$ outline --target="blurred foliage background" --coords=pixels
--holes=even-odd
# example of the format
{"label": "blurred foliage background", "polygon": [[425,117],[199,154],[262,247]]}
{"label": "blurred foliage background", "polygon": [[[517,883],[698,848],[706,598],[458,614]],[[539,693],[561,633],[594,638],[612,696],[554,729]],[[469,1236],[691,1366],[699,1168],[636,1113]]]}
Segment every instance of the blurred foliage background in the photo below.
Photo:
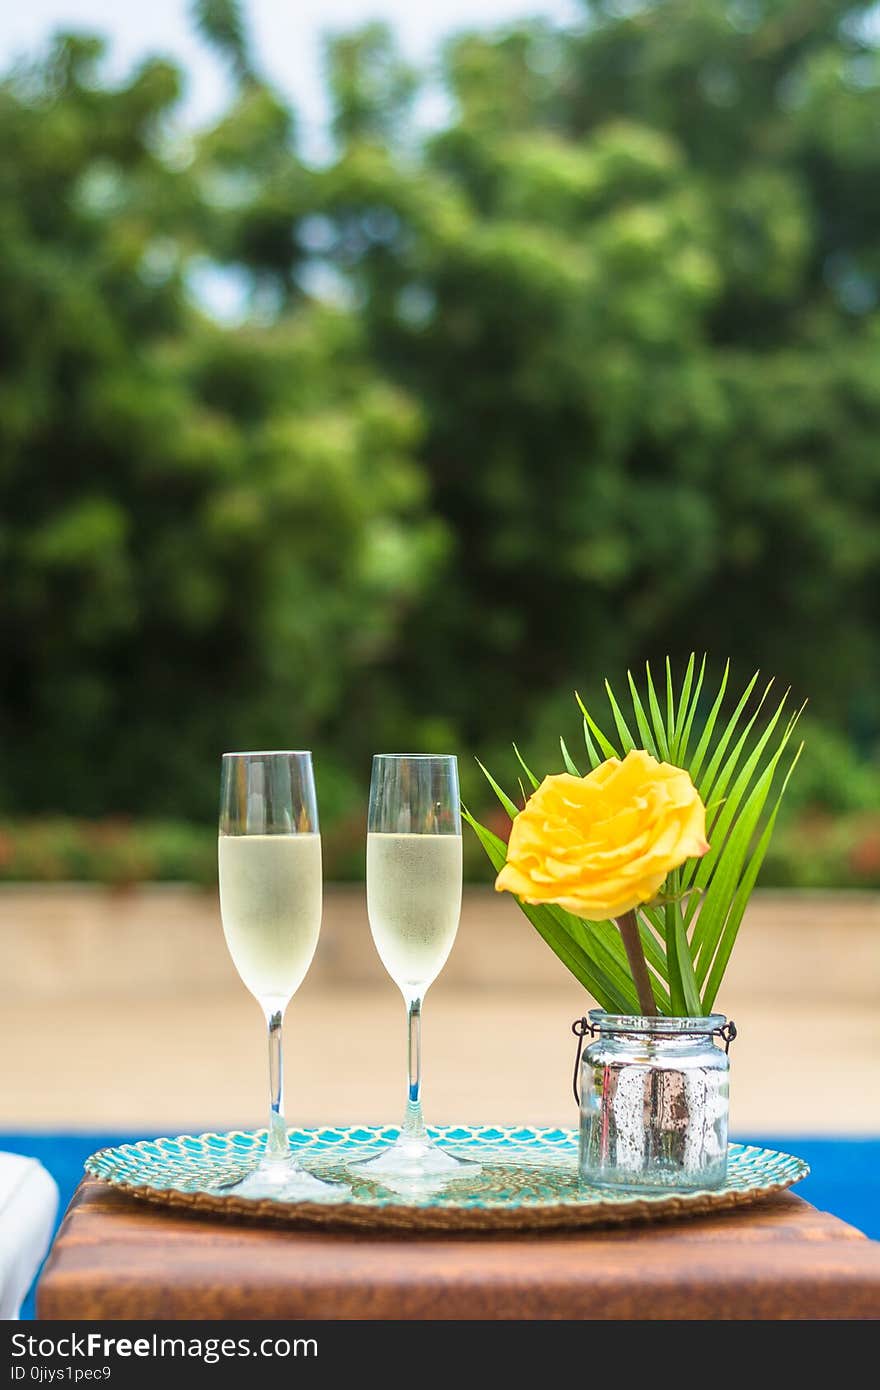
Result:
{"label": "blurred foliage background", "polygon": [[[806,750],[763,882],[880,886],[880,29],[875,6],[831,0],[592,0],[571,30],[541,22],[451,37],[440,57],[449,115],[426,133],[412,117],[421,81],[380,24],[326,43],[334,155],[318,165],[301,154],[296,113],[261,75],[248,44],[246,7],[229,0],[197,0],[192,18],[234,74],[235,98],[214,127],[193,134],[174,120],[184,75],[163,60],[148,61],[118,86],[103,80],[101,39],[69,33],[0,81],[0,877],[211,880],[219,753],[235,747],[313,747],[331,874],[358,873],[369,756],[377,748],[459,749],[470,804],[490,804],[471,754],[504,769],[515,737],[534,766],[558,769],[558,735],[578,736],[574,688],[594,696],[603,676],[694,650],[733,660],[740,686],[757,665],[810,701]],[[224,326],[201,309],[191,287],[203,273],[233,276],[249,293],[244,322]]]}

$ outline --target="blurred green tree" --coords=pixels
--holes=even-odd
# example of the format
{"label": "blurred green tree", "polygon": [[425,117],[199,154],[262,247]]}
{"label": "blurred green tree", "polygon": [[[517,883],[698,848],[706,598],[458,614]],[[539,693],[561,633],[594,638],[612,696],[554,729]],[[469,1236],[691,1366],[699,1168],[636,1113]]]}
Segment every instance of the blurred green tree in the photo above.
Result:
{"label": "blurred green tree", "polygon": [[[162,62],[148,62],[122,87],[100,83],[100,42],[71,35],[58,39],[45,62],[11,75],[0,88],[0,622],[3,740],[2,803],[18,811],[210,814],[216,795],[216,759],[223,747],[304,744],[342,723],[341,711],[386,646],[444,550],[444,528],[427,513],[425,482],[413,458],[422,426],[417,408],[368,363],[357,316],[307,299],[297,287],[292,221],[306,203],[308,180],[290,144],[290,115],[240,62],[241,91],[226,118],[191,152],[172,141],[167,120],[181,76]],[[254,317],[242,327],[223,327],[197,312],[186,289],[192,270],[225,262],[253,272]],[[270,271],[277,281],[268,318],[259,298]]]}
{"label": "blurred green tree", "polygon": [[[453,116],[415,155],[412,129],[398,122],[392,143],[342,121],[340,157],[318,185],[337,238],[325,253],[355,286],[373,359],[421,403],[428,423],[423,450],[434,504],[456,538],[454,561],[399,645],[394,677],[417,705],[441,685],[461,730],[480,745],[539,714],[552,693],[661,652],[703,649],[768,667],[812,697],[816,712],[875,739],[880,723],[880,525],[880,143],[880,70],[875,6],[838,0],[660,1],[627,6],[586,4],[583,27],[567,33],[540,23],[499,35],[466,34],[447,45],[444,70]],[[362,100],[357,102],[356,39],[347,38],[344,86],[333,44],[327,71],[339,111],[375,103],[376,32],[362,36]],[[383,69],[395,70],[388,34]]]}
{"label": "blurred green tree", "polygon": [[[426,133],[419,121],[417,78],[382,25],[327,42],[334,156],[319,166],[300,157],[295,114],[260,76],[236,0],[199,0],[192,12],[234,80],[229,108],[212,129],[184,140],[172,124],[181,75],[153,60],[116,88],[101,82],[99,43],[67,36],[33,70],[12,72],[0,88],[0,615],[5,746],[0,799],[11,809],[208,813],[221,745],[316,740],[350,770],[378,742],[491,747],[530,724],[538,741],[570,725],[570,690],[650,656],[699,648],[770,668],[811,698],[815,716],[869,745],[880,727],[880,450],[880,60],[874,6],[837,0],[664,0],[585,4],[583,24],[564,30],[543,22],[450,40],[442,57],[449,116]],[[248,297],[241,326],[213,322],[192,303],[200,276]]]}

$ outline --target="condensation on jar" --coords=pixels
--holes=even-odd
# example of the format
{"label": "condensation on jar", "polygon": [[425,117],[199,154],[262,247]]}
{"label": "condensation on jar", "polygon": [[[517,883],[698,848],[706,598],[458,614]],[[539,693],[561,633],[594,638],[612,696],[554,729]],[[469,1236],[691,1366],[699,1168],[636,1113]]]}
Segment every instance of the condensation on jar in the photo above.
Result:
{"label": "condensation on jar", "polygon": [[580,1065],[580,1179],[585,1184],[646,1192],[718,1188],[724,1181],[727,1168],[729,1096],[729,1058],[725,1049],[736,1030],[718,1013],[701,1018],[654,1018],[613,1015],[594,1009],[588,1017],[594,1040],[584,1049]]}

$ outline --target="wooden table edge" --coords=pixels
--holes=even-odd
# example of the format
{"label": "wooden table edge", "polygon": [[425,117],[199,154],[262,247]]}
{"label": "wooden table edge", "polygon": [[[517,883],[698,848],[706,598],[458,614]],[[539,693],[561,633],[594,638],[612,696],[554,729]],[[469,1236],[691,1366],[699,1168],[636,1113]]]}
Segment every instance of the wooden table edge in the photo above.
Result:
{"label": "wooden table edge", "polygon": [[[816,1210],[794,1193],[781,1193],[758,1206],[721,1214],[629,1226],[534,1234],[413,1233],[398,1235],[312,1230],[218,1219],[153,1207],[94,1180],[83,1179],[67,1209],[37,1289],[37,1317],[50,1320],[198,1318],[384,1320],[398,1318],[436,1320],[564,1318],[591,1319],[880,1318],[880,1245],[838,1218]],[[295,1272],[287,1281],[279,1263],[286,1262]],[[631,1278],[636,1251],[640,1282]],[[128,1247],[136,1264],[126,1264]]]}

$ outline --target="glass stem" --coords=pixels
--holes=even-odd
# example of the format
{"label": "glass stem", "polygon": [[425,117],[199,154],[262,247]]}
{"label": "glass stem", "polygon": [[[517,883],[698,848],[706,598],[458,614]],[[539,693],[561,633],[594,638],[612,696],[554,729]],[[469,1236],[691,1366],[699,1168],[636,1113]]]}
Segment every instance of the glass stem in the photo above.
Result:
{"label": "glass stem", "polygon": [[270,1110],[265,1159],[270,1161],[285,1160],[291,1158],[283,1109],[283,1074],[282,1031],[283,1011],[277,1010],[267,1015],[269,1055],[269,1090]]}
{"label": "glass stem", "polygon": [[409,1139],[426,1139],[427,1135],[422,1112],[421,1091],[421,1009],[422,1001],[420,997],[407,997],[407,1007],[408,1061],[408,1083],[406,1111],[402,1128],[402,1137]]}

